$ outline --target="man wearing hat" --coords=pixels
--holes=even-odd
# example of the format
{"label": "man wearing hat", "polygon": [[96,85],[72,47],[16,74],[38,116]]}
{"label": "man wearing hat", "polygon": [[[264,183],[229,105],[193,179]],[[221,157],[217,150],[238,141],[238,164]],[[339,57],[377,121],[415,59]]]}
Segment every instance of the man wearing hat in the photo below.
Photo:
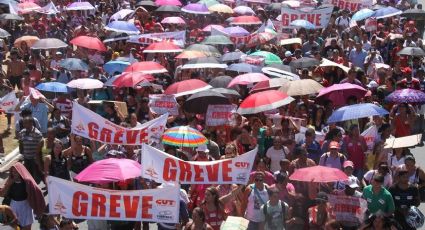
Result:
{"label": "man wearing hat", "polygon": [[346,160],[346,158],[343,154],[338,152],[340,149],[340,145],[337,141],[332,141],[329,145],[329,152],[323,154],[320,158],[319,165],[333,168],[342,169],[343,165]]}
{"label": "man wearing hat", "polygon": [[401,68],[401,71],[404,77],[403,79],[398,82],[397,81],[397,86],[404,89],[406,88],[420,90],[421,87],[420,84],[419,80],[415,78],[413,78],[412,73],[412,69],[409,67],[404,67],[406,68]]}
{"label": "man wearing hat", "polygon": [[288,65],[296,58],[292,57],[292,55],[291,51],[287,50],[285,53],[285,58],[281,61],[283,61],[283,64]]}

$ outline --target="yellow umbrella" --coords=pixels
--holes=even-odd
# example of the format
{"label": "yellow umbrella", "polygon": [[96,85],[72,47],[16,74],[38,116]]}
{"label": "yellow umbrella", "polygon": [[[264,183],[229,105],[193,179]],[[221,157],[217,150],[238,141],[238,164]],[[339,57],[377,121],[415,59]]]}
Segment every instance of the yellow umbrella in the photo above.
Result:
{"label": "yellow umbrella", "polygon": [[20,47],[22,42],[26,42],[29,48],[30,47],[37,41],[40,40],[37,36],[23,36],[15,40],[14,45],[16,47]]}
{"label": "yellow umbrella", "polygon": [[287,93],[287,95],[292,96],[298,96],[314,94],[318,93],[323,87],[322,85],[314,80],[310,79],[300,79],[302,80],[298,80],[285,82],[279,90],[280,91]]}
{"label": "yellow umbrella", "polygon": [[203,53],[199,51],[195,51],[187,50],[188,51],[184,51],[175,57],[177,59],[189,59],[205,57],[207,56]]}
{"label": "yellow umbrella", "polygon": [[208,8],[210,12],[216,12],[220,13],[233,14],[234,12],[232,8],[224,4],[218,4],[211,6]]}

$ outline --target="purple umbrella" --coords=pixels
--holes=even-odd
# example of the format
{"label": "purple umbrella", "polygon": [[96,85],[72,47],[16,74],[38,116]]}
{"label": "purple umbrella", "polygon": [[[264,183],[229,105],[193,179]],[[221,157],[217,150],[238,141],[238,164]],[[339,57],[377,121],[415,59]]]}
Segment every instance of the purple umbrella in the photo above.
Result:
{"label": "purple umbrella", "polygon": [[224,31],[224,27],[220,25],[215,25],[211,24],[213,25],[209,25],[203,28],[203,31],[206,32],[211,32],[212,29],[215,29],[220,31]]}
{"label": "purple umbrella", "polygon": [[235,27],[228,27],[224,28],[224,32],[229,35],[232,36],[246,36],[250,34],[251,33],[247,31],[247,30],[242,27],[238,26],[233,26]]}
{"label": "purple umbrella", "polygon": [[188,13],[195,14],[210,14],[210,13],[206,5],[197,3],[190,3],[182,8],[181,11]]}
{"label": "purple umbrella", "polygon": [[367,90],[360,86],[353,84],[348,83],[345,83],[341,84],[335,84],[329,87],[321,89],[316,99],[316,102],[322,102],[326,100],[326,99],[332,101],[334,105],[338,106],[347,104],[346,103],[348,98],[352,96],[355,96],[356,98],[360,98],[364,97],[367,92]]}
{"label": "purple umbrella", "polygon": [[419,90],[409,89],[402,89],[400,90],[396,90],[390,94],[385,98],[386,101],[392,103],[398,103],[396,104],[403,103],[418,103],[420,104],[425,103],[425,93]]}

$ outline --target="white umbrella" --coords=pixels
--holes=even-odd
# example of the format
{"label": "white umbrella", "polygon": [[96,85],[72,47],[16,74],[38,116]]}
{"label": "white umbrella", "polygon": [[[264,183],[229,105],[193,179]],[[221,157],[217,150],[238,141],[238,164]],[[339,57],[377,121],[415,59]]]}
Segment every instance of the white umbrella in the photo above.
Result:
{"label": "white umbrella", "polygon": [[79,79],[73,80],[68,83],[67,82],[67,86],[71,88],[86,89],[94,89],[103,88],[104,84],[100,81],[96,79],[88,78],[81,78]]}

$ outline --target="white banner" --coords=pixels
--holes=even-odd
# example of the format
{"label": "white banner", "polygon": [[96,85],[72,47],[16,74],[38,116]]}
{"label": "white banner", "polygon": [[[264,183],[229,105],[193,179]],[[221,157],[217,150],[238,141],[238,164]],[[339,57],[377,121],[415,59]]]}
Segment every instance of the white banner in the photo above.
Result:
{"label": "white banner", "polygon": [[335,215],[336,221],[342,221],[354,223],[362,223],[363,221],[364,215],[367,209],[367,201],[361,198],[339,195],[328,195],[328,199],[330,204],[331,205]]}
{"label": "white banner", "polygon": [[132,43],[143,44],[149,44],[162,41],[165,40],[173,41],[176,45],[178,45],[182,47],[185,45],[186,37],[186,32],[184,31],[177,31],[175,32],[154,33],[147,34],[135,35],[130,36],[128,42]]}
{"label": "white banner", "polygon": [[58,214],[64,217],[74,219],[120,220],[139,221],[147,221],[167,223],[177,223],[179,220],[179,187],[169,187],[157,189],[139,190],[110,190],[92,187],[49,176],[47,180],[48,188],[49,214]]}
{"label": "white banner", "polygon": [[378,133],[377,127],[374,125],[362,132],[361,135],[362,136],[363,136],[365,140],[368,147],[368,150],[372,151],[374,146],[375,141],[377,138],[379,134]]}
{"label": "white banner", "polygon": [[283,7],[281,11],[282,27],[283,28],[296,28],[292,26],[291,27],[290,23],[295,20],[301,19],[302,20],[306,20],[310,22],[316,26],[316,28],[323,28],[327,27],[328,24],[332,13],[333,7],[330,7],[315,9],[307,11],[303,9],[294,9]]}
{"label": "white banner", "polygon": [[156,94],[153,94],[149,95],[149,106],[152,111],[158,114],[163,114],[168,113],[171,115],[177,115],[179,114],[178,109],[178,105],[174,95]]}
{"label": "white banner", "polygon": [[378,30],[377,29],[377,27],[378,23],[376,18],[367,18],[365,21],[365,31],[369,32],[374,31]]}
{"label": "white banner", "polygon": [[364,8],[369,8],[372,6],[373,2],[374,1],[366,0],[326,0],[322,2],[324,3],[322,4],[331,4],[340,9],[340,10],[345,9],[350,10],[348,11],[354,12],[360,10]]}
{"label": "white banner", "polygon": [[184,161],[157,149],[143,143],[142,150],[142,177],[153,180],[160,183],[170,183],[175,184],[179,182],[182,184],[247,184],[257,152],[257,148],[237,157],[230,159],[203,162],[199,161]]}
{"label": "white banner", "polygon": [[72,110],[72,120],[71,129],[74,134],[104,143],[130,145],[140,145],[143,143],[159,142],[162,135],[165,129],[166,122],[169,114],[165,114],[155,119],[145,123],[139,128],[129,129],[115,124],[109,121],[98,114],[74,102]]}
{"label": "white banner", "polygon": [[236,111],[237,107],[236,105],[209,105],[208,108],[206,115],[206,125],[209,126],[217,126],[230,124],[232,120],[232,115],[237,112]]}
{"label": "white banner", "polygon": [[16,96],[15,91],[12,91],[10,92],[4,96],[5,97],[0,98],[0,109],[1,109],[6,112],[13,112],[18,104],[19,102],[19,101]]}

